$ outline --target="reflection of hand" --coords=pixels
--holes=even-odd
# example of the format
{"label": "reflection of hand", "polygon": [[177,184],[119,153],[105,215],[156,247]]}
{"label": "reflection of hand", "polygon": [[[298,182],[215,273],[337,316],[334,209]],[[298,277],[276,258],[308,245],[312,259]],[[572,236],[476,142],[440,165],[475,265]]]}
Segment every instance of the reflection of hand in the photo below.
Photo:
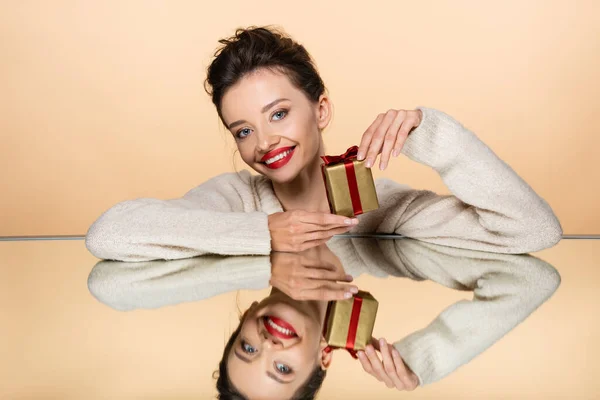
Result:
{"label": "reflection of hand", "polygon": [[[388,388],[395,388],[399,390],[413,391],[418,385],[418,378],[403,361],[397,349],[383,339],[377,340],[372,337],[371,344],[367,345],[365,351],[358,351],[357,355],[365,371],[376,378],[380,381],[385,383]],[[375,350],[379,351],[382,357],[381,361]]]}
{"label": "reflection of hand", "polygon": [[328,213],[318,212],[311,212],[298,210],[278,212],[268,216],[268,226],[271,237],[271,246],[274,251],[279,251],[292,252],[305,250],[325,243],[335,235],[346,233],[358,223],[358,219]]}
{"label": "reflection of hand", "polygon": [[358,287],[339,283],[338,281],[348,282],[352,281],[352,277],[345,274],[340,261],[325,244],[296,253],[276,252],[271,253],[271,275],[270,284],[295,300],[320,300],[325,301],[342,300],[351,296],[358,291]]}

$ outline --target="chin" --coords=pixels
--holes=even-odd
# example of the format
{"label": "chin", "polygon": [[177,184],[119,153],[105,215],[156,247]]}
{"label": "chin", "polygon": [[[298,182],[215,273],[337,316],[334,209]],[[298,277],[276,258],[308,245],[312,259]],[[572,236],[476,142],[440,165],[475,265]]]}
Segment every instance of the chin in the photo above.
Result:
{"label": "chin", "polygon": [[287,165],[281,169],[275,170],[269,169],[262,164],[257,167],[253,167],[254,170],[260,174],[279,184],[284,184],[292,182],[298,177],[300,171],[295,166],[291,165]]}

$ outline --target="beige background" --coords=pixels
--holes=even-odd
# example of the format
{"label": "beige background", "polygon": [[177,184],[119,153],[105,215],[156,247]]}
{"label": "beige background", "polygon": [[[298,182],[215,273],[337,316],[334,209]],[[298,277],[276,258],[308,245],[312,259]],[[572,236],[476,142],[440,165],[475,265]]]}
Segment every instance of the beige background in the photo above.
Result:
{"label": "beige background", "polygon": [[[218,364],[225,341],[236,326],[236,293],[228,293],[203,301],[149,310],[118,312],[95,300],[86,288],[88,274],[98,260],[87,251],[82,240],[39,242],[0,242],[0,278],[0,378],[0,399],[15,400],[81,400],[118,399],[183,400],[215,398],[215,383],[211,376]],[[442,380],[409,393],[390,390],[367,374],[346,353],[334,354],[334,361],[322,388],[322,399],[395,399],[404,397],[414,399],[597,399],[600,392],[598,357],[600,353],[600,301],[598,294],[600,247],[598,241],[563,240],[556,247],[533,254],[553,265],[561,273],[562,282],[557,291],[529,317],[486,351]],[[362,274],[355,282],[360,287],[376,292],[379,303],[375,335],[397,340],[429,323],[448,306],[461,299],[472,299],[472,293],[451,290],[431,281],[415,282],[408,279],[382,279]],[[243,311],[255,300],[261,300],[269,291],[239,291],[238,304]]]}
{"label": "beige background", "polygon": [[[203,91],[204,72],[219,38],[230,35],[237,26],[278,24],[309,49],[317,62],[336,107],[335,120],[326,133],[326,146],[334,154],[356,143],[377,114],[391,108],[412,108],[420,104],[444,110],[469,127],[551,204],[561,220],[565,233],[596,233],[600,231],[598,155],[600,122],[600,2],[596,1],[369,1],[367,7],[350,6],[347,1],[253,2],[238,0],[223,2],[189,1],[55,1],[0,2],[0,187],[0,235],[82,234],[102,212],[121,200],[140,197],[176,198],[213,175],[232,170],[234,143],[221,126],[208,96]],[[384,172],[375,171],[375,177],[386,176],[419,188],[448,193],[435,171],[400,157]]]}

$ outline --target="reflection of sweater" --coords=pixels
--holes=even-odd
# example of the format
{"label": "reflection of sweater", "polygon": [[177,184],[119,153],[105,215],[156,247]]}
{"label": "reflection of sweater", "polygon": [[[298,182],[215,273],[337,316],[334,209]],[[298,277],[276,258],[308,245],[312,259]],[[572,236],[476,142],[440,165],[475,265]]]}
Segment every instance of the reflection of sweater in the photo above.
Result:
{"label": "reflection of sweater", "polygon": [[[421,386],[440,380],[488,348],[521,322],[554,293],[560,283],[560,275],[551,265],[533,256],[490,253],[440,246],[410,239],[388,240],[333,238],[327,245],[340,260],[346,272],[356,276],[364,273],[381,277],[393,276],[409,278],[418,281],[428,279],[453,289],[474,292],[473,300],[461,300],[448,307],[427,326],[393,343],[405,362],[418,376]],[[212,255],[172,261],[118,262],[101,260],[93,269],[88,279],[89,291],[102,302],[118,310],[129,310],[137,308],[153,308],[185,302],[200,300],[226,292],[242,289],[262,289],[268,287],[270,272],[270,258],[266,256],[248,256],[226,257]],[[395,318],[395,316],[379,313],[377,318]],[[369,290],[377,297],[376,287]]]}
{"label": "reflection of sweater", "polygon": [[[505,163],[471,132],[445,113],[431,108],[420,108],[423,112],[423,121],[407,138],[402,152],[411,159],[436,169],[453,195],[438,195],[428,190],[415,190],[388,179],[375,180],[381,208],[359,216],[360,223],[351,232],[395,233],[433,243],[456,247],[501,253],[527,253],[553,246],[562,236],[561,225],[548,204]],[[139,261],[155,259],[177,259],[212,253],[227,255],[268,254],[271,249],[267,215],[283,210],[267,178],[244,171],[240,174],[226,173],[217,176],[189,191],[181,198],[165,200],[141,198],[120,202],[103,213],[92,225],[86,234],[86,247],[99,258],[127,261]]]}

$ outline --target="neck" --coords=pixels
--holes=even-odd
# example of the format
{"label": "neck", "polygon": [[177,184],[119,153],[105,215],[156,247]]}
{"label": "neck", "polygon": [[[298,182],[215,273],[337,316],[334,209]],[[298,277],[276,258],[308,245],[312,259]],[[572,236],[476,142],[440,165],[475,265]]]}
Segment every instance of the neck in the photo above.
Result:
{"label": "neck", "polygon": [[[284,211],[290,211],[300,209],[305,211],[320,212],[330,212],[329,206],[327,200],[325,188],[321,170],[321,158],[317,156],[293,181],[282,184],[274,182],[272,183],[275,194],[281,203]],[[318,153],[321,155],[322,151]]]}

